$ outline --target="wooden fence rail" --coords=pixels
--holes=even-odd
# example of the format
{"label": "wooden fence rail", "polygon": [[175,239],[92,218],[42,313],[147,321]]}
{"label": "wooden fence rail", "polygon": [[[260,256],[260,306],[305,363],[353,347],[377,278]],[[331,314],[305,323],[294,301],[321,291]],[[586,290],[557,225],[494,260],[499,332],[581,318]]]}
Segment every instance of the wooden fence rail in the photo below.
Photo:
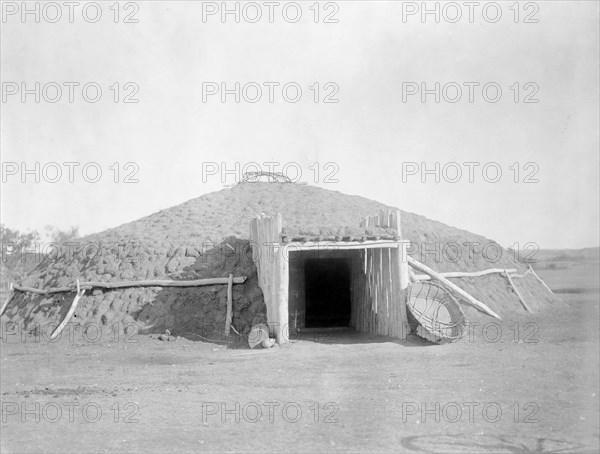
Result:
{"label": "wooden fence rail", "polygon": [[[229,284],[230,278],[211,278],[195,280],[183,280],[179,281],[171,280],[152,280],[136,281],[110,282],[78,282],[77,286],[71,286],[51,288],[45,290],[31,287],[16,285],[11,283],[11,292],[6,300],[0,309],[0,316],[4,313],[15,291],[28,292],[41,295],[46,295],[67,292],[79,292],[80,289],[88,290],[93,288],[114,289],[137,287],[192,287],[223,284]],[[234,284],[243,284],[247,278],[245,275],[240,277],[234,277],[231,281]]]}

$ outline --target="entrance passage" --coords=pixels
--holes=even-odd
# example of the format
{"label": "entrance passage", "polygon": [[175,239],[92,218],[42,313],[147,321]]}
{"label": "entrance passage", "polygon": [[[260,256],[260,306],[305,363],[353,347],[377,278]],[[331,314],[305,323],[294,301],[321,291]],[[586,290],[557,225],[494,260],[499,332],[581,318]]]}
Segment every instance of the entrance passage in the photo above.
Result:
{"label": "entrance passage", "polygon": [[351,312],[350,273],[350,264],[348,259],[342,258],[334,259],[307,259],[305,265],[305,293],[306,297],[305,314],[305,324],[306,328],[330,327],[349,327]]}

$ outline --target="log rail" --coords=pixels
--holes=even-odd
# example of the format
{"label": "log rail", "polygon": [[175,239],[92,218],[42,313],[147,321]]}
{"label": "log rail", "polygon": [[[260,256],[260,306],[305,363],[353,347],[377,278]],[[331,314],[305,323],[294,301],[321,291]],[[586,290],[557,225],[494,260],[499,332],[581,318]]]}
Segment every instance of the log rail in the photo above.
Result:
{"label": "log rail", "polygon": [[10,301],[14,295],[15,291],[28,292],[41,295],[48,295],[57,293],[74,292],[78,294],[83,290],[89,290],[94,288],[105,289],[115,289],[137,287],[192,287],[223,284],[243,284],[247,278],[246,276],[236,277],[231,276],[223,278],[211,278],[195,280],[183,280],[179,281],[171,280],[152,280],[134,281],[112,282],[79,282],[74,286],[57,287],[46,289],[40,289],[32,287],[17,285],[11,283],[11,291],[7,299],[0,309],[0,316],[4,313]]}

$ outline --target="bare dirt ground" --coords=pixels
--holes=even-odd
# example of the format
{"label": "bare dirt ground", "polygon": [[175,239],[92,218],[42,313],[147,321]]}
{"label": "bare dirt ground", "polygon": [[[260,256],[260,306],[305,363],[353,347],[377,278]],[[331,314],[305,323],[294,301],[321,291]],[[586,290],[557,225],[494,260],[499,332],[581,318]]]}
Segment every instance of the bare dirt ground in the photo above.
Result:
{"label": "bare dirt ground", "polygon": [[348,330],[304,333],[287,346],[260,351],[182,339],[172,342],[133,333],[127,337],[106,332],[95,342],[96,333],[66,335],[53,344],[46,337],[20,336],[13,327],[4,327],[1,349],[1,452],[520,452],[599,452],[599,329],[599,294],[591,292],[562,294],[567,304],[537,316],[525,315],[498,323],[484,318],[483,325],[471,327],[467,336],[459,343],[437,346],[413,338],[402,344],[387,338],[359,335]]}

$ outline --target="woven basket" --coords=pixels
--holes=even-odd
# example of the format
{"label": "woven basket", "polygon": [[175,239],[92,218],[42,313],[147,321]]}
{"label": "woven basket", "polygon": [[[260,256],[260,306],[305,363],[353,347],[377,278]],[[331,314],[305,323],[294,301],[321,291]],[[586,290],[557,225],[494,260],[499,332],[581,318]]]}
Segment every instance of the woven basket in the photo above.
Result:
{"label": "woven basket", "polygon": [[418,336],[435,343],[448,343],[457,341],[465,335],[467,320],[457,300],[446,290],[435,282],[425,281],[413,283],[409,288],[407,294],[407,313],[409,323],[412,329]]}

